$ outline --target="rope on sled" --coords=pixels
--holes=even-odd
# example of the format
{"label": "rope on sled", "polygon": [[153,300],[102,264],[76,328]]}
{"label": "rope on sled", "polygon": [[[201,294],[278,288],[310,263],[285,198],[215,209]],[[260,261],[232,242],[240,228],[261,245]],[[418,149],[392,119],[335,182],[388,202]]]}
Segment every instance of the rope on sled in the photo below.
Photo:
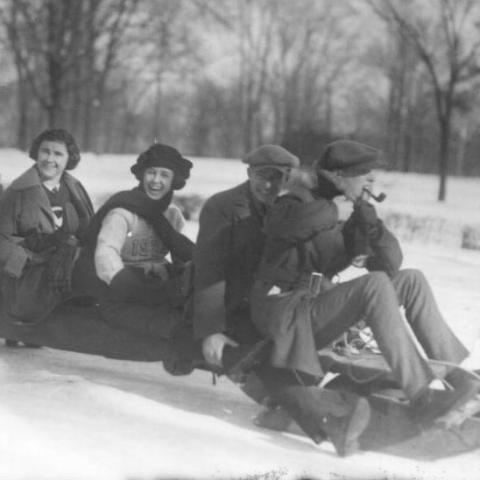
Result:
{"label": "rope on sled", "polygon": [[[370,376],[357,376],[354,372],[354,364],[363,360],[361,356],[362,352],[367,351],[373,354],[379,355],[381,354],[375,346],[376,344],[373,335],[369,335],[370,338],[366,339],[360,337],[358,332],[362,330],[365,334],[365,329],[359,329],[357,332],[357,336],[350,340],[349,337],[350,330],[342,334],[342,341],[335,344],[333,346],[334,351],[350,359],[350,363],[347,364],[347,370],[346,375],[354,382],[361,385],[370,383],[381,378],[384,374],[384,372],[378,372],[374,373]],[[344,347],[340,351],[339,343],[343,343]],[[353,357],[359,355],[358,359]]]}

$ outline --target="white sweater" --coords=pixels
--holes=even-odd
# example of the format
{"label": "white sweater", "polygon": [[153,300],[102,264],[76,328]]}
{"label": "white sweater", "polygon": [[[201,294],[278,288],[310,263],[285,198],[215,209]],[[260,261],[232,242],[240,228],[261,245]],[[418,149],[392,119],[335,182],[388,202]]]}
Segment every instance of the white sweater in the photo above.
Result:
{"label": "white sweater", "polygon": [[[164,278],[168,278],[165,267],[166,257],[169,253],[166,247],[155,233],[152,226],[139,216],[123,208],[114,208],[104,218],[98,237],[95,253],[95,264],[96,272],[99,278],[109,284],[114,276],[126,266],[134,266],[142,268],[148,273]],[[176,231],[182,231],[185,225],[185,219],[177,206],[171,204],[164,213],[164,215]]]}

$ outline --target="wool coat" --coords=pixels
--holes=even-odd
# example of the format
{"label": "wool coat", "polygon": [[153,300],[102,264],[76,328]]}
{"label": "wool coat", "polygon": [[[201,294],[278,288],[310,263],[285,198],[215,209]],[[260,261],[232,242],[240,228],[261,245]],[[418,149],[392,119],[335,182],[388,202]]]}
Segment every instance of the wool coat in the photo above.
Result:
{"label": "wool coat", "polygon": [[[265,336],[273,340],[271,362],[273,366],[281,368],[292,368],[320,377],[322,373],[316,354],[310,312],[312,297],[307,288],[311,272],[318,272],[324,274],[323,289],[335,288],[329,279],[351,264],[357,249],[355,242],[355,226],[351,217],[345,224],[339,222],[337,205],[331,200],[315,197],[308,189],[298,188],[288,195],[279,198],[267,214],[264,227],[266,242],[262,259],[251,294],[252,314],[253,323]],[[366,265],[367,269],[384,271],[391,276],[397,273],[402,260],[402,255],[398,242],[381,221],[377,219],[375,233],[368,241],[369,255]]]}
{"label": "wool coat", "polygon": [[262,224],[264,213],[251,194],[248,181],[229,190],[217,193],[206,202],[200,214],[198,235],[194,253],[194,333],[197,340],[216,333],[223,332],[243,343],[255,342],[260,336],[250,320],[249,294],[253,281],[254,273],[260,261],[264,243],[264,234],[262,230]]}
{"label": "wool coat", "polygon": [[[12,182],[2,196],[0,202],[0,263],[4,311],[23,321],[33,321],[33,317],[42,317],[50,312],[59,298],[57,294],[48,290],[45,280],[45,270],[49,259],[48,255],[39,261],[38,256],[32,261],[36,255],[26,245],[26,237],[34,233],[46,235],[55,233],[54,213],[51,208],[48,197],[42,184],[37,169],[33,166]],[[69,191],[71,201],[78,217],[78,237],[85,230],[93,214],[93,208],[90,198],[81,183],[66,171],[62,178]]]}

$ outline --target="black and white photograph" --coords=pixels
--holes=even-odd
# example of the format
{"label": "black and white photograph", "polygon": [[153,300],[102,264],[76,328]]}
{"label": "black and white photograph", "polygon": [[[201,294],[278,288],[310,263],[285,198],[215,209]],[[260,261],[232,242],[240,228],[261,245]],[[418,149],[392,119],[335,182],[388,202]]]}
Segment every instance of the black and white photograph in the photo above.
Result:
{"label": "black and white photograph", "polygon": [[476,0],[0,0],[0,480],[474,480],[480,472],[480,2]]}

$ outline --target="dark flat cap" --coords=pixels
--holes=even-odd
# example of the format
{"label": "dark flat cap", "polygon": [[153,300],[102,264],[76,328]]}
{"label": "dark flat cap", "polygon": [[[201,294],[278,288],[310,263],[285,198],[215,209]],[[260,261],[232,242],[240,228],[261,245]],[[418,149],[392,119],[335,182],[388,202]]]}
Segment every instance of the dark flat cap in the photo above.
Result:
{"label": "dark flat cap", "polygon": [[346,176],[353,176],[365,174],[375,168],[380,168],[386,165],[381,151],[375,148],[359,142],[348,140],[338,140],[327,145],[320,160],[317,165],[319,168],[330,171],[340,170]]}
{"label": "dark flat cap", "polygon": [[242,161],[252,167],[265,167],[290,168],[299,167],[300,163],[299,158],[280,146],[267,144],[268,145],[263,145],[253,150],[244,157]]}

